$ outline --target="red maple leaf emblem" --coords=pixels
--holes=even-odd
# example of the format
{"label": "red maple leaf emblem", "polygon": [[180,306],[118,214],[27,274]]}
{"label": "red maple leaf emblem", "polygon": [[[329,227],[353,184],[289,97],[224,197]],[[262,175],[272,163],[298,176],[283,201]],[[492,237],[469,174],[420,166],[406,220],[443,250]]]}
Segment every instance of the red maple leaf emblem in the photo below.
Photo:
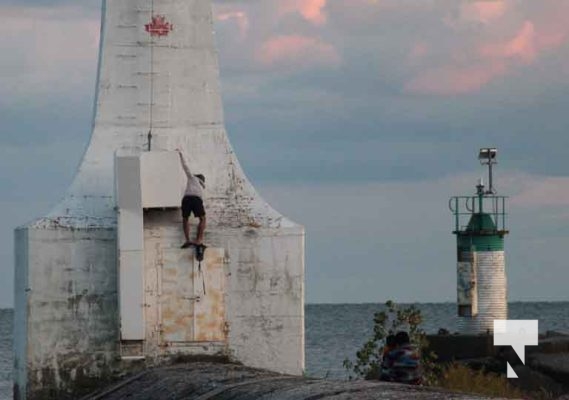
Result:
{"label": "red maple leaf emblem", "polygon": [[161,15],[157,15],[152,17],[152,22],[145,25],[145,29],[153,36],[167,36],[173,29],[173,24],[167,22],[165,16]]}

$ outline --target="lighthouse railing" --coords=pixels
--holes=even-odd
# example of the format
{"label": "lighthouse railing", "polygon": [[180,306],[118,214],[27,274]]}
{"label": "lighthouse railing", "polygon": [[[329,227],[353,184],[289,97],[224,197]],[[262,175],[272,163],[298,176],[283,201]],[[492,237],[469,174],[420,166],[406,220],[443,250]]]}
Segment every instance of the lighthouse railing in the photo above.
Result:
{"label": "lighthouse railing", "polygon": [[490,215],[494,223],[496,233],[507,232],[506,227],[506,219],[507,215],[506,208],[506,202],[507,196],[485,195],[481,196],[477,195],[469,196],[454,196],[449,199],[449,210],[453,213],[455,228],[454,233],[464,232],[469,222],[473,215],[484,213]]}

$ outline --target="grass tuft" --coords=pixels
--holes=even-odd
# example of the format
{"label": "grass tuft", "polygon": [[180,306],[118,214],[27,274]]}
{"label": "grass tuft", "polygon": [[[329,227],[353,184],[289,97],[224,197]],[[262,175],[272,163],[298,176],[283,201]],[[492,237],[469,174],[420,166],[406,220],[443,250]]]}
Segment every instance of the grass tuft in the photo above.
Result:
{"label": "grass tuft", "polygon": [[464,365],[456,363],[452,363],[444,369],[438,381],[436,386],[455,391],[494,397],[511,398],[526,398],[523,392],[509,384],[507,378],[500,375],[479,370],[474,370]]}

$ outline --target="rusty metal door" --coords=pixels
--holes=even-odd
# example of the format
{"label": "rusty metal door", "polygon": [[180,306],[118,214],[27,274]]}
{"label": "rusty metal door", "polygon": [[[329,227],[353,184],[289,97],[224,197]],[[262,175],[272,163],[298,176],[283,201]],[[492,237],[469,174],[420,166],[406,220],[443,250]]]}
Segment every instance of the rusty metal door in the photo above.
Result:
{"label": "rusty metal door", "polygon": [[225,273],[224,268],[225,250],[218,248],[208,248],[200,267],[194,256],[194,252],[190,250],[169,249],[164,251],[164,261],[162,275],[161,299],[162,333],[163,342],[221,342],[226,340],[225,325]]}

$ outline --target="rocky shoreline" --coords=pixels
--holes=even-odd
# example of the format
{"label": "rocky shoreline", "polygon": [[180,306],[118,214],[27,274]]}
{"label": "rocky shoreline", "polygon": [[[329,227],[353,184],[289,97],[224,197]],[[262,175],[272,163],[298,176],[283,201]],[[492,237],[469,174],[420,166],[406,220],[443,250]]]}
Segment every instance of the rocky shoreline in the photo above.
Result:
{"label": "rocky shoreline", "polygon": [[478,396],[451,392],[436,388],[367,381],[349,381],[329,380],[283,375],[230,363],[192,362],[147,370],[125,379],[118,383],[86,397],[81,400],[117,400],[121,399],[140,400],[214,400],[258,400],[262,399],[283,400],[295,400],[299,399],[312,400],[322,399],[335,400],[355,399],[362,400],[390,399],[428,400],[443,399],[472,400],[486,398]]}

